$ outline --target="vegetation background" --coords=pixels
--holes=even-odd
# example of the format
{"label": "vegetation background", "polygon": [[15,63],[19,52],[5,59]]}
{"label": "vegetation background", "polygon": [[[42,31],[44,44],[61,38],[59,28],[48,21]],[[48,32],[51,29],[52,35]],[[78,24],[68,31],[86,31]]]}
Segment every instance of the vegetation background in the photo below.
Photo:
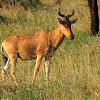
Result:
{"label": "vegetation background", "polygon": [[[33,74],[35,66],[35,60],[33,61],[22,61],[18,58],[16,69],[16,75],[17,79],[20,84],[20,86],[16,88],[15,84],[10,74],[10,69],[7,70],[6,80],[2,80],[1,72],[3,64],[3,61],[1,56],[0,58],[0,100],[99,100],[100,98],[100,35],[99,37],[100,31],[97,36],[90,36],[90,15],[89,11],[88,2],[85,0],[62,0],[60,4],[59,3],[57,4],[56,0],[40,0],[40,3],[35,5],[28,5],[26,1],[28,0],[21,0],[24,5],[24,6],[19,2],[17,2],[13,5],[8,5],[4,4],[0,10],[0,46],[4,39],[5,39],[12,35],[19,34],[32,34],[39,30],[44,29],[54,30],[59,24],[58,22],[58,18],[60,17],[57,12],[57,8],[60,8],[61,12],[61,13],[66,14],[64,15],[70,14],[73,9],[75,10],[75,15],[69,19],[71,20],[75,18],[78,18],[78,22],[73,25],[72,26],[72,30],[76,38],[72,41],[65,37],[64,41],[58,49],[55,54],[51,59],[50,82],[48,86],[46,86],[45,73],[44,58],[43,60],[38,74],[34,85],[32,85]],[[98,0],[98,4],[99,16],[100,14],[100,0]],[[0,54],[1,55],[1,51]]]}

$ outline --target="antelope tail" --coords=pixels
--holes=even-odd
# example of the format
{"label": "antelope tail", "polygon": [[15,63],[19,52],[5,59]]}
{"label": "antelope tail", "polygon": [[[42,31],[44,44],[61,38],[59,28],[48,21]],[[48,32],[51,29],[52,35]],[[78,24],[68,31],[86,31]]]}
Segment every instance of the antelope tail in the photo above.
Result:
{"label": "antelope tail", "polygon": [[1,53],[3,60],[4,58],[5,63],[6,63],[8,59],[4,54],[3,50],[4,48],[2,43],[1,48]]}

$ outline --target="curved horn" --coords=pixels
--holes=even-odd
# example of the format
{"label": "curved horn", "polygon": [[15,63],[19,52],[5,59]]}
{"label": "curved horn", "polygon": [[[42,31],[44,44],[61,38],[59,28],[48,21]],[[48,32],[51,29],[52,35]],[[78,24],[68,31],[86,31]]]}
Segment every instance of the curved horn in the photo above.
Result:
{"label": "curved horn", "polygon": [[58,8],[57,10],[59,15],[62,17],[64,17],[66,16],[60,13],[60,9]]}
{"label": "curved horn", "polygon": [[73,10],[71,15],[67,15],[66,17],[68,17],[68,18],[73,16],[74,14],[74,10]]}

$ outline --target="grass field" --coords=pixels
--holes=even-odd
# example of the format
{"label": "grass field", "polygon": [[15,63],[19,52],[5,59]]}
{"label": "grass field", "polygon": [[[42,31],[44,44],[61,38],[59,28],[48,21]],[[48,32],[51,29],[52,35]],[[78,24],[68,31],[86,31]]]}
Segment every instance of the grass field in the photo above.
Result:
{"label": "grass field", "polygon": [[[100,100],[100,36],[98,35],[94,37],[90,35],[90,16],[87,1],[83,0],[63,0],[61,4],[55,4],[55,0],[40,0],[43,5],[37,5],[37,8],[30,9],[24,10],[24,8],[19,5],[16,5],[16,7],[10,6],[9,5],[9,9],[8,9],[4,7],[0,9],[0,46],[2,42],[2,41],[12,35],[19,34],[32,34],[39,30],[44,29],[54,30],[59,24],[58,21],[59,16],[57,12],[57,8],[61,8],[60,9],[63,14],[70,14],[72,9],[76,10],[75,11],[75,15],[71,18],[70,19],[78,18],[78,22],[73,25],[72,26],[72,30],[76,38],[72,41],[70,40],[66,37],[61,45],[58,49],[55,54],[51,59],[50,78],[50,82],[48,86],[46,86],[45,73],[44,58],[43,60],[38,74],[34,85],[32,85],[33,74],[35,67],[35,60],[33,61],[23,61],[19,59],[18,58],[16,69],[16,75],[17,79],[21,86],[17,87],[16,87],[14,82],[10,74],[10,69],[7,70],[6,80],[2,80],[1,72],[3,64],[3,61],[1,56],[0,58],[0,100]],[[99,14],[100,15],[100,0],[98,0],[98,4]],[[8,74],[9,78],[7,76]],[[99,17],[100,20],[100,16]],[[1,51],[0,54],[1,55]]]}

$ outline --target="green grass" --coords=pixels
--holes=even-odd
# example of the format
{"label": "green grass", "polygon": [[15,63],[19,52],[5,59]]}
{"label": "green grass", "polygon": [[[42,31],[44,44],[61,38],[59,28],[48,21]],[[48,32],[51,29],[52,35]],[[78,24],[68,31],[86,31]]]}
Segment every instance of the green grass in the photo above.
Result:
{"label": "green grass", "polygon": [[[37,9],[31,9],[29,8],[26,12],[23,7],[19,6],[17,6],[14,8],[5,9],[5,8],[0,9],[0,46],[2,42],[2,41],[12,35],[19,34],[32,34],[37,31],[43,29],[49,29],[51,30],[55,28],[59,25],[58,20],[59,17],[57,13],[57,8],[60,8],[62,13],[66,14],[70,14],[72,9],[76,10],[75,11],[75,15],[71,18],[69,19],[73,19],[78,17],[80,19],[73,25],[72,26],[72,30],[75,36],[75,39],[71,41],[66,37],[61,45],[55,53],[55,54],[51,59],[50,77],[50,81],[49,86],[46,86],[45,73],[44,58],[43,60],[38,74],[34,85],[32,85],[33,74],[35,66],[35,60],[33,61],[22,61],[18,58],[16,69],[16,75],[17,79],[20,84],[20,86],[16,88],[15,84],[10,74],[10,69],[7,70],[7,74],[9,77],[9,79],[6,75],[6,80],[2,80],[2,78],[1,73],[0,76],[0,100],[7,100],[5,99],[12,100],[99,100],[100,96],[100,36],[90,36],[90,16],[88,6],[86,1],[84,0],[71,0],[73,1],[67,0],[63,0],[63,2],[59,5],[54,5],[55,0],[39,0],[44,4],[40,6],[38,5]],[[1,56],[0,58],[0,73],[3,65],[3,61]],[[100,14],[100,1],[98,0],[99,16]],[[0,54],[1,55],[1,51]]]}

